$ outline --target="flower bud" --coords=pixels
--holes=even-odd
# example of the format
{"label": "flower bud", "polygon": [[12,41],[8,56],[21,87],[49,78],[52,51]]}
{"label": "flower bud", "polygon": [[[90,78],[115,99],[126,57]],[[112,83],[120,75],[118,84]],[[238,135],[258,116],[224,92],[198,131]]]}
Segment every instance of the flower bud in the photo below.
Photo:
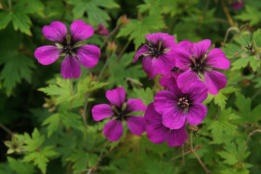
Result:
{"label": "flower bud", "polygon": [[18,152],[21,153],[21,149],[23,145],[24,141],[25,140],[20,140],[19,142],[13,133],[12,138],[11,140],[13,141],[4,141],[4,144],[9,148],[7,152],[7,154],[10,154],[14,152]]}
{"label": "flower bud", "polygon": [[109,56],[115,53],[116,49],[117,49],[117,45],[113,42],[108,42],[108,44],[106,50],[107,55]]}
{"label": "flower bud", "polygon": [[118,19],[117,24],[118,27],[121,27],[129,23],[129,20],[125,14],[123,15]]}
{"label": "flower bud", "polygon": [[130,82],[132,86],[133,87],[139,89],[143,88],[143,84],[138,80],[136,79],[126,78],[126,81],[130,81]]}
{"label": "flower bud", "polygon": [[108,29],[106,27],[105,28],[103,24],[99,24],[98,27],[98,29],[94,31],[94,33],[106,36],[108,35]]}

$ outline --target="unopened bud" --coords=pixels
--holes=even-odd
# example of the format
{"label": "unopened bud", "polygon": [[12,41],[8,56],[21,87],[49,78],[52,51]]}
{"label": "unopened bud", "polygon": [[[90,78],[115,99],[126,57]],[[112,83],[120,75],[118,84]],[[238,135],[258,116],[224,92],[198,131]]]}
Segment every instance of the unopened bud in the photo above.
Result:
{"label": "unopened bud", "polygon": [[240,31],[238,27],[230,27],[229,29],[231,32],[232,33],[236,35],[237,35],[241,32]]}
{"label": "unopened bud", "polygon": [[136,79],[127,78],[126,81],[130,81],[130,82],[132,86],[133,87],[139,89],[143,88],[143,84],[138,80]]}
{"label": "unopened bud", "polygon": [[94,33],[106,36],[108,35],[108,29],[106,27],[105,28],[103,24],[99,24],[97,30],[94,31]]}
{"label": "unopened bud", "polygon": [[200,145],[196,146],[196,149],[200,149],[202,146],[203,145]]}
{"label": "unopened bud", "polygon": [[118,27],[121,27],[129,23],[129,20],[125,14],[123,15],[118,19],[117,24]]}
{"label": "unopened bud", "polygon": [[117,49],[117,45],[113,42],[108,42],[108,44],[106,50],[107,55],[109,56],[115,53],[116,49]]}

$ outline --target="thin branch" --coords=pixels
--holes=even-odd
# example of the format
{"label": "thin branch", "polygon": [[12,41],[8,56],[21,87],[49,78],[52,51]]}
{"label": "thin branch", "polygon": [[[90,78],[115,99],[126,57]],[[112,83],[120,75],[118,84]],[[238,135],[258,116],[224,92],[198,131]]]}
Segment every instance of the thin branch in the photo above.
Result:
{"label": "thin branch", "polygon": [[5,126],[1,123],[0,122],[0,127],[5,130],[8,134],[12,135],[12,131]]}
{"label": "thin branch", "polygon": [[223,10],[226,16],[231,27],[235,26],[234,25],[233,21],[231,17],[225,4],[223,0],[220,0]]}
{"label": "thin branch", "polygon": [[119,28],[117,25],[114,29],[106,38],[99,48],[101,50],[108,41],[110,37],[114,34],[115,34],[115,33]]}

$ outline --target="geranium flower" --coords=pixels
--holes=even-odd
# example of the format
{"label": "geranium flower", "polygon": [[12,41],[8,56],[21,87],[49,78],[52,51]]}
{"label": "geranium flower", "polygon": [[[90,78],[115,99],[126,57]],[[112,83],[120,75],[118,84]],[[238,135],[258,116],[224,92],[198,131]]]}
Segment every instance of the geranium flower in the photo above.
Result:
{"label": "geranium flower", "polygon": [[205,55],[211,44],[210,40],[206,39],[197,43],[192,43],[188,41],[184,41],[183,48],[176,48],[173,50],[176,60],[176,64],[180,69],[186,71],[179,75],[177,79],[177,84],[182,90],[186,90],[191,84],[197,82],[200,78],[201,75],[204,78],[207,88],[210,94],[216,95],[220,89],[225,88],[227,81],[225,75],[217,71],[211,69],[211,68],[224,69],[228,69],[230,66],[230,62],[225,56],[222,50],[217,48],[212,49],[207,55]]}
{"label": "geranium flower", "polygon": [[126,121],[127,125],[132,133],[136,135],[140,135],[144,132],[146,128],[146,124],[143,116],[135,116],[131,115],[132,112],[141,111],[145,111],[146,107],[143,103],[141,99],[129,99],[126,104],[126,106],[124,106],[125,98],[125,92],[124,88],[120,87],[117,88],[113,90],[108,90],[106,93],[106,97],[110,102],[111,105],[107,104],[103,104],[95,105],[92,109],[92,114],[95,121],[99,121],[103,119],[111,117],[111,118],[115,117],[115,119],[111,119],[105,126],[103,130],[104,134],[107,139],[108,137],[110,141],[115,141],[119,140],[123,133],[123,126],[122,121]]}
{"label": "geranium flower", "polygon": [[148,34],[144,37],[149,41],[149,45],[145,44],[138,50],[134,58],[134,59],[133,63],[137,61],[138,58],[143,55],[144,56],[142,60],[143,68],[146,73],[150,76],[149,79],[151,79],[155,76],[159,74],[162,74],[167,73],[173,68],[173,64],[175,64],[175,60],[171,51],[176,45],[174,36],[169,35],[165,33],[156,33],[152,34]]}
{"label": "geranium flower", "polygon": [[[167,83],[167,88],[168,86],[169,91],[165,90],[157,92],[154,99],[154,106],[156,111],[160,114],[162,114],[162,122],[164,126],[173,129],[179,129],[186,123],[186,119],[189,124],[194,125],[201,123],[205,117],[207,113],[207,109],[205,105],[201,104],[208,96],[206,87],[202,81],[198,81],[197,83],[190,84],[185,93],[181,91],[179,87],[178,87],[174,78],[170,78]],[[181,76],[180,74],[178,78]]]}
{"label": "geranium flower", "polygon": [[177,77],[181,74],[178,67],[176,66],[168,73],[163,75],[159,80],[160,85],[164,87],[165,88],[167,88],[167,82],[169,78],[173,78],[177,79]]}
{"label": "geranium flower", "polygon": [[39,63],[44,65],[48,65],[56,61],[60,56],[65,55],[65,57],[61,65],[61,73],[64,78],[77,78],[80,76],[81,70],[80,64],[78,63],[78,59],[82,65],[87,68],[92,68],[97,64],[100,57],[100,51],[98,47],[94,45],[81,45],[77,43],[92,36],[94,32],[93,27],[84,23],[84,21],[79,20],[75,21],[71,24],[70,31],[71,35],[69,38],[67,35],[67,30],[66,26],[62,23],[58,21],[54,21],[48,26],[44,26],[42,31],[44,36],[48,39],[52,41],[56,42],[55,46],[47,45],[49,46],[42,46],[36,49],[33,55],[38,59]]}
{"label": "geranium flower", "polygon": [[184,144],[187,139],[188,136],[186,132],[186,124],[185,124],[179,129],[171,129],[167,127],[162,124],[162,114],[159,114],[154,108],[154,103],[150,103],[147,108],[144,115],[146,123],[148,124],[146,128],[146,131],[148,139],[152,142],[157,143],[155,144],[160,144],[164,142],[166,140],[169,147],[178,146],[182,146],[180,145]]}
{"label": "geranium flower", "polygon": [[108,29],[104,27],[104,25],[103,24],[99,24],[98,27],[98,29],[94,31],[97,35],[98,34],[106,36],[108,35]]}

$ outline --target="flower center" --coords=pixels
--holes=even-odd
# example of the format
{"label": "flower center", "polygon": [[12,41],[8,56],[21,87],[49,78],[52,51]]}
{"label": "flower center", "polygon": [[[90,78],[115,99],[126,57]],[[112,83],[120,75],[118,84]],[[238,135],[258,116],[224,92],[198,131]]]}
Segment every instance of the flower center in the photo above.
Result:
{"label": "flower center", "polygon": [[180,98],[178,102],[178,106],[180,106],[182,108],[188,107],[189,105],[188,101],[185,97],[181,97],[183,98]]}
{"label": "flower center", "polygon": [[63,50],[66,54],[71,53],[71,52],[73,48],[71,44],[67,44],[65,45]]}
{"label": "flower center", "polygon": [[204,70],[204,64],[205,63],[197,62],[191,66],[192,70],[197,71],[195,72],[200,72],[198,71],[203,72]]}
{"label": "flower center", "polygon": [[149,47],[149,49],[150,53],[156,57],[160,55],[161,53],[161,52],[158,48],[154,47]]}
{"label": "flower center", "polygon": [[121,119],[125,119],[125,114],[122,112],[120,112],[116,115],[118,115],[118,119],[123,120]]}
{"label": "flower center", "polygon": [[172,72],[174,72],[178,70],[179,69],[176,65],[171,71]]}

